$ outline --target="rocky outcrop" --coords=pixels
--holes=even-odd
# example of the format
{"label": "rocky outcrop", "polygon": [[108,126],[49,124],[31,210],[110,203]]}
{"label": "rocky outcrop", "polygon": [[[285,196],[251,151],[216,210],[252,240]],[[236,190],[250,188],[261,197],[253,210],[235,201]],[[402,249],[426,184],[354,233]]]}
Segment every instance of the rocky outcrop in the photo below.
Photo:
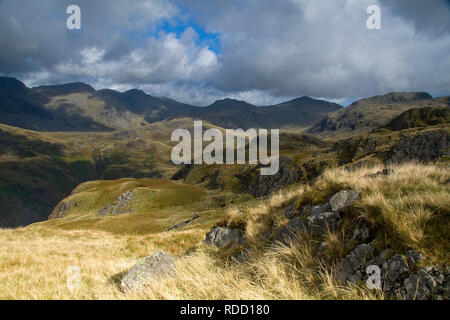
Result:
{"label": "rocky outcrop", "polygon": [[72,200],[68,200],[70,201],[63,201],[58,204],[54,209],[52,213],[50,214],[49,219],[49,220],[54,219],[56,219],[64,217],[67,213],[69,211],[73,208],[78,206],[78,203]]}
{"label": "rocky outcrop", "polygon": [[241,244],[244,242],[244,238],[240,235],[241,233],[239,229],[232,229],[224,227],[214,227],[206,236],[205,242],[206,244],[220,248],[225,248],[230,246],[234,244]]}
{"label": "rocky outcrop", "polygon": [[176,230],[181,228],[194,221],[200,217],[199,213],[195,213],[195,215],[190,219],[184,221],[180,223],[173,226],[166,231],[169,231]]}
{"label": "rocky outcrop", "polygon": [[97,214],[98,216],[113,215],[117,215],[126,214],[132,212],[129,210],[125,210],[125,209],[128,205],[133,197],[134,193],[131,191],[127,191],[123,193],[118,197],[118,199],[112,204],[110,204],[99,210]]}
{"label": "rocky outcrop", "polygon": [[406,279],[404,280],[403,287],[403,293],[405,298],[411,300],[430,300],[428,299],[447,300],[450,298],[450,268],[446,268],[446,270],[440,270],[433,267],[425,267],[412,274]]}
{"label": "rocky outcrop", "polygon": [[273,242],[275,245],[276,243],[287,244],[291,240],[300,232],[307,232],[314,237],[319,237],[329,232],[333,232],[337,230],[339,222],[341,218],[341,212],[346,208],[354,203],[359,197],[359,192],[352,190],[344,190],[334,194],[329,202],[311,208],[307,206],[304,207],[300,216],[296,216],[297,212],[292,205],[288,206],[285,210],[285,217],[291,221],[285,226],[280,229]]}
{"label": "rocky outcrop", "polygon": [[414,160],[427,162],[437,159],[443,156],[450,156],[450,136],[446,130],[439,130],[405,137],[393,146],[389,152],[387,158],[387,162],[396,163],[401,163]]}
{"label": "rocky outcrop", "polygon": [[381,289],[387,298],[398,299],[446,299],[450,299],[450,270],[447,266],[444,270],[431,267],[422,268],[415,272],[417,264],[424,258],[420,253],[410,250],[402,254],[397,253],[392,255],[392,249],[384,249],[380,254],[376,254],[376,250],[373,243],[359,245],[340,261],[335,270],[335,274],[338,280],[344,283],[356,283],[368,280],[368,267],[377,267],[380,271],[380,277]]}
{"label": "rocky outcrop", "polygon": [[299,217],[295,217],[287,225],[280,229],[279,233],[277,235],[274,240],[274,243],[288,244],[290,240],[293,240],[298,233],[303,231],[307,231],[307,228],[303,222]]}
{"label": "rocky outcrop", "polygon": [[412,128],[421,127],[431,126],[441,124],[445,124],[450,122],[450,108],[447,107],[443,108],[427,107],[422,108],[412,108],[404,112],[395,118],[385,127],[394,131],[398,131]]}
{"label": "rocky outcrop", "polygon": [[172,256],[162,251],[159,251],[152,255],[141,259],[123,276],[120,286],[122,290],[125,292],[137,290],[141,289],[148,285],[154,281],[157,281],[163,278],[175,275],[176,271],[175,261]]}
{"label": "rocky outcrop", "polygon": [[189,174],[194,167],[194,165],[192,164],[185,164],[187,165],[183,165],[171,178],[171,180],[176,180],[185,179]]}
{"label": "rocky outcrop", "polygon": [[366,270],[367,262],[373,257],[375,250],[374,246],[371,244],[360,244],[343,259],[339,263],[336,268],[336,273],[337,279],[344,283],[349,282],[355,283],[361,280],[365,274]]}
{"label": "rocky outcrop", "polygon": [[337,141],[334,146],[332,150],[336,151],[337,157],[340,165],[351,163],[355,158],[357,159],[361,158],[366,155],[376,152],[378,147],[388,143],[387,138],[375,136],[365,137],[358,136],[350,138]]}
{"label": "rocky outcrop", "polygon": [[302,171],[292,160],[285,156],[280,156],[279,163],[279,170],[277,174],[270,176],[266,176],[260,175],[259,169],[261,168],[261,164],[255,167],[247,170],[235,176],[241,181],[247,192],[256,197],[261,197],[279,190],[283,187],[293,184],[299,181],[302,176]]}

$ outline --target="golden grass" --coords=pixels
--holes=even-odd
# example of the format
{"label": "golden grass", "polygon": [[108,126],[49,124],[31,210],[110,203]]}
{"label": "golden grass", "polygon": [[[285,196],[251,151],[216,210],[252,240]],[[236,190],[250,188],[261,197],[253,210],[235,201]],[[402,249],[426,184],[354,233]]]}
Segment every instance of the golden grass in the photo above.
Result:
{"label": "golden grass", "polygon": [[387,177],[368,178],[367,174],[372,174],[382,169],[381,167],[365,168],[349,173],[342,169],[329,170],[320,178],[315,187],[320,189],[332,183],[336,183],[361,192],[362,198],[353,209],[352,216],[353,220],[364,219],[375,225],[382,231],[378,235],[380,239],[385,241],[387,245],[402,248],[408,247],[416,249],[428,256],[430,263],[437,263],[448,264],[450,260],[448,249],[450,233],[449,217],[450,209],[450,187],[447,182],[450,178],[450,173],[446,164],[432,164],[428,165],[413,163],[393,167],[394,173]]}
{"label": "golden grass", "polygon": [[[25,230],[0,230],[3,250],[0,255],[0,299],[290,299],[355,298],[354,292],[361,290],[353,288],[336,286],[330,276],[311,269],[311,253],[300,247],[283,247],[270,252],[253,253],[252,263],[240,264],[218,261],[216,252],[208,248],[203,248],[189,255],[177,257],[177,277],[154,283],[144,291],[125,294],[121,292],[118,286],[122,274],[133,265],[138,258],[161,249],[177,255],[186,250],[194,242],[200,242],[202,237],[193,236],[190,242],[183,245],[173,246],[171,242],[165,242],[162,236],[151,237],[137,236],[117,237],[107,233],[86,231],[58,231],[41,228]],[[79,289],[72,292],[67,286],[68,268],[74,265],[81,269],[81,281]],[[323,276],[323,287],[315,287],[314,283]],[[368,291],[357,298],[375,298]],[[287,260],[298,260],[302,263],[286,264]]]}
{"label": "golden grass", "polygon": [[[291,187],[263,200],[256,200],[230,208],[222,218],[216,213],[202,214],[205,219],[179,231],[165,232],[153,232],[138,235],[114,233],[95,230],[64,230],[50,222],[13,230],[0,230],[0,298],[5,299],[382,299],[383,295],[368,290],[362,286],[342,286],[335,281],[329,268],[316,255],[317,240],[302,234],[288,246],[268,247],[261,244],[260,237],[271,227],[278,228],[287,222],[282,210],[287,204],[327,198],[337,186],[359,190],[362,199],[350,209],[339,231],[325,235],[326,251],[335,262],[347,252],[344,243],[348,225],[362,218],[378,227],[377,242],[397,248],[411,247],[425,254],[427,262],[448,264],[448,240],[449,187],[445,182],[450,178],[447,167],[435,165],[408,164],[394,168],[396,172],[388,177],[369,178],[365,175],[380,171],[381,167],[365,168],[352,172],[337,168],[326,171],[313,187]],[[177,276],[172,278],[153,283],[143,291],[125,294],[121,292],[118,286],[122,274],[132,266],[138,258],[151,254],[158,250],[164,250],[176,256]],[[221,251],[209,248],[202,244],[206,232],[221,219],[223,223],[241,227],[245,232],[251,246],[246,263],[238,263]],[[67,287],[67,268],[73,264],[81,268],[81,287],[72,293]]]}

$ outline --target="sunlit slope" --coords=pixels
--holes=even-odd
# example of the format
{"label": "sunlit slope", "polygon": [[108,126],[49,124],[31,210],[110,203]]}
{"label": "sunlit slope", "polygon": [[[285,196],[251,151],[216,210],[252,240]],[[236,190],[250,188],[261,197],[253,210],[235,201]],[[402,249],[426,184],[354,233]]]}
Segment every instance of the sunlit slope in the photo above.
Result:
{"label": "sunlit slope", "polygon": [[56,207],[51,216],[51,220],[38,224],[42,226],[51,226],[66,229],[83,229],[102,230],[122,234],[136,234],[162,232],[172,226],[192,217],[197,211],[208,212],[199,221],[204,222],[208,215],[216,213],[216,209],[207,190],[197,186],[187,185],[167,180],[157,179],[122,179],[111,181],[94,181],[85,183],[77,187],[70,196],[66,198]]}

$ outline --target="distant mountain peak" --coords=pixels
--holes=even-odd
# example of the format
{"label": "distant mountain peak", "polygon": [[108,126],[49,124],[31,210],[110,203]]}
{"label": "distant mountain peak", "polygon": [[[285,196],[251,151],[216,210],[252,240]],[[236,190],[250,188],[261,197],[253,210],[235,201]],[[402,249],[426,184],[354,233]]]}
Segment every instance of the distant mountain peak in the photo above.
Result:
{"label": "distant mountain peak", "polygon": [[248,103],[248,102],[230,98],[227,98],[223,99],[217,100],[208,107],[246,107],[253,106],[253,105]]}
{"label": "distant mountain peak", "polygon": [[57,95],[64,95],[76,93],[94,93],[95,89],[91,86],[87,84],[80,82],[75,82],[71,83],[56,85],[49,85],[34,87],[33,90],[35,90],[46,93],[50,95],[56,96]]}
{"label": "distant mountain peak", "polygon": [[0,91],[2,91],[12,93],[24,93],[28,90],[24,83],[14,78],[8,77],[0,77]]}
{"label": "distant mountain peak", "polygon": [[302,102],[302,103],[314,101],[319,101],[321,100],[317,100],[307,96],[303,96],[301,97],[295,98],[286,102],[283,103],[297,103]]}

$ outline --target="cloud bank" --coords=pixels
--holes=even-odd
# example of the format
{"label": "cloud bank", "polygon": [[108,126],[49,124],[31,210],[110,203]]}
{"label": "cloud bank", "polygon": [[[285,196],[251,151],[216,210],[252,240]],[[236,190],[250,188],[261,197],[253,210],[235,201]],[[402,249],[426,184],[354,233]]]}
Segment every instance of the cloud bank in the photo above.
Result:
{"label": "cloud bank", "polygon": [[[165,95],[183,102],[206,105],[219,98],[232,97],[262,105],[304,95],[337,101],[395,91],[427,91],[434,95],[447,94],[450,87],[450,2],[445,0],[397,0],[288,0],[284,1],[268,0],[189,0],[183,1],[167,0],[125,1],[119,0],[99,1],[21,0],[1,0],[0,6],[0,74],[18,77],[29,85],[81,81],[87,82],[98,88],[108,87],[124,90],[136,87],[155,95]],[[67,5],[79,4],[82,14],[82,29],[78,31],[68,30],[65,26]],[[366,29],[367,7],[374,4],[379,5],[382,13],[382,30],[370,30]],[[220,50],[212,48],[210,38],[215,38],[220,44]]]}

